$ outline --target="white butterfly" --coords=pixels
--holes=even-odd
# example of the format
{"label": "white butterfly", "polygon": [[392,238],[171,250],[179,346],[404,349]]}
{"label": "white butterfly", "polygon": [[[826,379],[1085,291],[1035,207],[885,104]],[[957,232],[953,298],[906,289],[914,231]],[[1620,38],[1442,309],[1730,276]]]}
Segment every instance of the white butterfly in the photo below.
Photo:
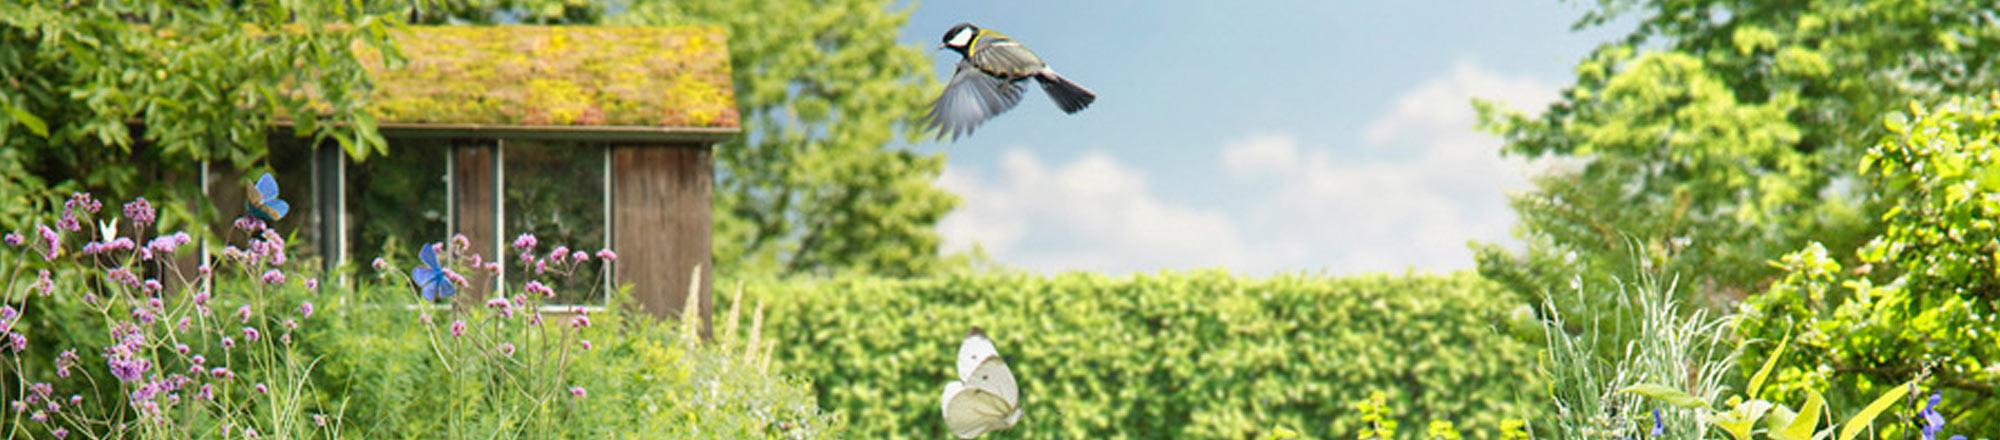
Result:
{"label": "white butterfly", "polygon": [[946,425],[953,434],[962,439],[975,438],[985,433],[1005,429],[1017,424],[1023,413],[1019,405],[1019,393],[1015,378],[993,344],[979,328],[973,326],[962,343],[957,360],[957,370],[960,380],[949,383],[945,388],[941,403]]}
{"label": "white butterfly", "polygon": [[103,242],[110,242],[117,236],[118,230],[118,219],[114,218],[107,222],[99,221],[99,227],[100,235],[99,240]]}

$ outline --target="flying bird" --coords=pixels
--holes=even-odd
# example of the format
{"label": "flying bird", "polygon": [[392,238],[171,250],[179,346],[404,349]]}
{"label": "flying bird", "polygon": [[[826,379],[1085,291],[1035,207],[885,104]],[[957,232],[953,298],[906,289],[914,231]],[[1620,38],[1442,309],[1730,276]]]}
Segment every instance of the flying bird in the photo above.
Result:
{"label": "flying bird", "polygon": [[954,141],[970,134],[980,124],[1012,108],[1019,102],[1022,92],[1020,82],[1033,78],[1062,110],[1071,115],[1089,106],[1097,98],[1094,93],[1058,74],[1029,49],[1005,35],[967,23],[961,23],[950,29],[944,36],[940,48],[957,52],[962,58],[941,95],[934,102],[926,117],[930,130],[936,130],[940,138],[948,136]]}
{"label": "flying bird", "polygon": [[1019,400],[1019,391],[1014,377],[990,339],[977,327],[972,327],[962,342],[956,362],[956,370],[960,380],[951,382],[945,387],[941,404],[947,428],[957,437],[964,439],[976,438],[988,432],[1003,430],[1015,425],[1023,415]]}

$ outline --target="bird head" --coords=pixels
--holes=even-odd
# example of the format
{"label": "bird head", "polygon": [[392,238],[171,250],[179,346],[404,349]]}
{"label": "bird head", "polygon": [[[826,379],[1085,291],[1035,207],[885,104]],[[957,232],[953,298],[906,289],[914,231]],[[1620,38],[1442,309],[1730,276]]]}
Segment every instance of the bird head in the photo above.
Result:
{"label": "bird head", "polygon": [[969,23],[960,23],[949,30],[945,33],[942,39],[942,44],[938,47],[941,49],[950,49],[962,54],[965,53],[980,30],[977,26]]}

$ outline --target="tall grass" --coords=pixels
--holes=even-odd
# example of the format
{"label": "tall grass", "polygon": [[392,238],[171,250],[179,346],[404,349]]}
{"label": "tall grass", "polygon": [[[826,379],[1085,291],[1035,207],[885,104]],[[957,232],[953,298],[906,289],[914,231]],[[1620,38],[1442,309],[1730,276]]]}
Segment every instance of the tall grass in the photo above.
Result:
{"label": "tall grass", "polygon": [[[1676,299],[1677,281],[1660,282],[1657,278],[1642,275],[1636,283],[1617,279],[1614,294],[1591,295],[1579,282],[1572,291],[1578,301],[1588,297],[1612,299],[1613,313],[1601,313],[1572,329],[1551,299],[1544,304],[1546,315],[1543,326],[1547,351],[1541,363],[1557,412],[1549,421],[1548,432],[1537,437],[1563,439],[1646,438],[1703,439],[1709,428],[1692,412],[1663,405],[1620,390],[1643,383],[1662,384],[1686,391],[1706,401],[1713,401],[1726,389],[1723,380],[1733,361],[1732,346],[1724,337],[1731,333],[1733,317],[1711,317],[1707,310],[1682,311]],[[1607,335],[1627,335],[1622,352],[1610,358],[1599,356],[1595,348],[1607,343]],[[1664,432],[1654,434],[1656,409]]]}

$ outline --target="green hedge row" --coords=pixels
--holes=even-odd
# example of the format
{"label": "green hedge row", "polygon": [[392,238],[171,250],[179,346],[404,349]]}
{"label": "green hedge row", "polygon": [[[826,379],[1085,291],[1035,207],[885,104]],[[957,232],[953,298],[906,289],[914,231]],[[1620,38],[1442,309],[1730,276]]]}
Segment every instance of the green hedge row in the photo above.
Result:
{"label": "green hedge row", "polygon": [[1219,271],[1114,277],[1098,275],[959,274],[909,280],[856,277],[786,281],[749,281],[743,303],[766,303],[765,338],[776,338],[779,370],[812,381],[820,407],[843,417],[854,435],[865,438],[936,438],[944,436],[938,401],[943,386],[952,378],[954,355],[963,334],[974,324],[987,330],[1021,382],[1025,419],[1002,438],[1244,438],[1282,426],[1316,438],[1350,437],[1361,427],[1352,406],[1373,391],[1386,391],[1403,426],[1417,426],[1434,419],[1452,420],[1478,438],[1493,437],[1503,419],[1531,416],[1540,384],[1534,371],[1534,348],[1506,333],[1525,311],[1515,297],[1474,275],[1328,277],[1297,275],[1247,279]]}

